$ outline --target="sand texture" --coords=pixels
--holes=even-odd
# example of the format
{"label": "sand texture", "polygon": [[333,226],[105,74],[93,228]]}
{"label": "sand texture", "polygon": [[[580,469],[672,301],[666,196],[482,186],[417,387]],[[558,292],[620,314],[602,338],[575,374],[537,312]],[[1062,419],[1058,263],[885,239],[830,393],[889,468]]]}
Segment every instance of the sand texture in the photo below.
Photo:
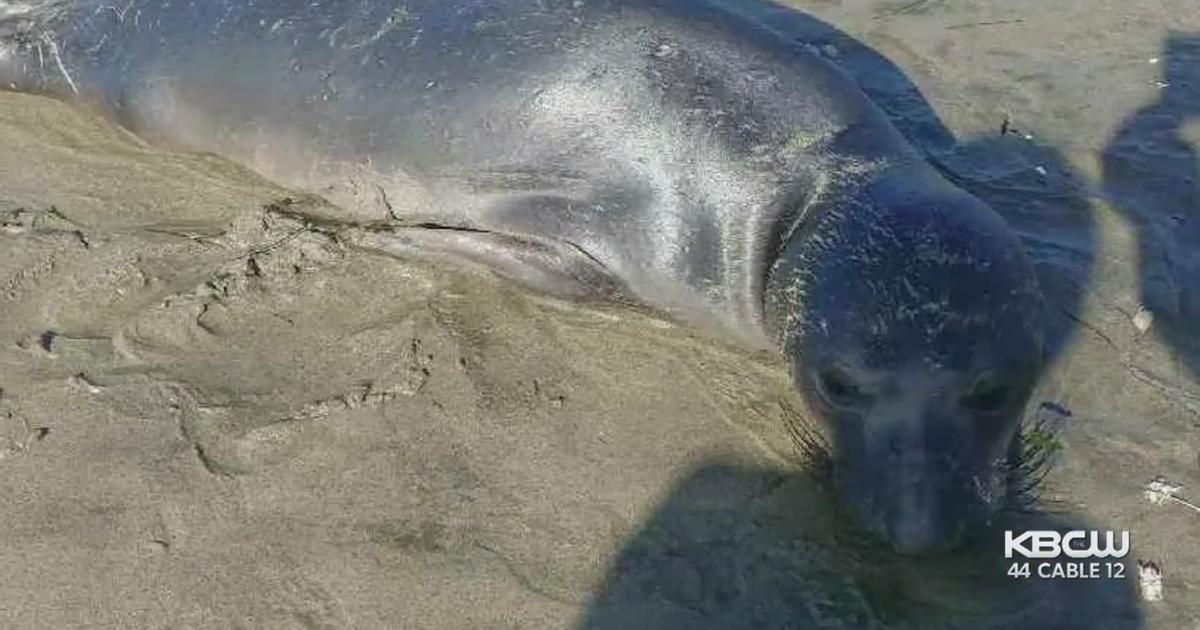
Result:
{"label": "sand texture", "polygon": [[[1149,502],[1143,488],[1157,476],[1177,485],[1176,498],[1200,504],[1200,11],[1193,0],[817,1],[793,3],[809,14],[774,14],[853,75],[945,173],[1001,211],[1024,236],[1051,304],[1053,356],[1028,412],[1054,424],[1061,450],[1043,487],[1039,521],[1132,532],[1126,580],[1011,581],[996,545],[951,559],[905,560],[846,534],[832,500],[790,439],[796,406],[782,362],[621,306],[580,307],[530,294],[486,273],[396,254],[372,228],[323,200],[284,189],[220,158],[154,148],[105,121],[44,97],[0,92],[0,531],[0,628],[344,629],[569,628],[847,628],[1200,629],[1200,512],[1178,501]],[[1162,568],[1163,600],[1142,601],[1137,561]]]}

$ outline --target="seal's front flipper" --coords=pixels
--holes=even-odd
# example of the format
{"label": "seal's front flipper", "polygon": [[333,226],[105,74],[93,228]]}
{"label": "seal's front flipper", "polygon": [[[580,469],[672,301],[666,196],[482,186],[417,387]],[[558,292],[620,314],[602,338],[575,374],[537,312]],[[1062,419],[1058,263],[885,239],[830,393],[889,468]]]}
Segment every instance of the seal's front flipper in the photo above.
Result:
{"label": "seal's front flipper", "polygon": [[499,232],[431,224],[383,229],[353,229],[341,234],[354,247],[402,257],[444,261],[484,268],[535,291],[560,298],[577,301],[632,302],[629,292],[602,264],[577,246],[565,241],[542,241],[519,237]]}

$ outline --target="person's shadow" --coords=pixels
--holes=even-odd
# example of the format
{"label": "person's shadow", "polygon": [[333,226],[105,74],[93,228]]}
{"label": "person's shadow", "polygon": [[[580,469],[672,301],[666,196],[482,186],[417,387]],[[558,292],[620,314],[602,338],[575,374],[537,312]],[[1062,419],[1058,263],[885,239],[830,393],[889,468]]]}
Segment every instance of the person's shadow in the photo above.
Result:
{"label": "person's shadow", "polygon": [[[1039,505],[982,534],[978,545],[948,556],[925,559],[904,558],[856,534],[819,477],[802,469],[784,473],[715,460],[704,463],[681,479],[649,520],[621,546],[606,579],[577,624],[586,630],[742,628],[865,628],[878,627],[1054,630],[1135,630],[1145,627],[1135,590],[1137,566],[1125,566],[1125,579],[1071,580],[1008,577],[1001,529],[1111,529]],[[917,88],[900,69],[871,48],[818,19],[765,0],[737,0],[728,9],[748,15],[782,35],[812,49],[845,70],[943,174],[999,211],[1023,238],[1047,299],[1048,364],[1079,328],[1079,307],[1090,279],[1096,240],[1085,186],[1056,149],[1032,143],[1020,121],[997,121],[997,134],[959,141],[944,125]]]}
{"label": "person's shadow", "polygon": [[[989,532],[977,546],[954,554],[921,559],[897,556],[847,527],[830,494],[808,474],[774,472],[713,460],[692,471],[680,481],[650,519],[625,544],[610,567],[606,581],[577,626],[587,630],[728,630],[848,628],[929,628],[973,630],[1132,630],[1144,627],[1131,585],[1137,566],[1124,566],[1125,579],[1049,579],[1009,577],[1001,531]],[[1013,529],[1091,529],[1088,524],[1066,516],[1031,515],[1002,526]]]}
{"label": "person's shadow", "polygon": [[[1138,235],[1138,260],[1142,306],[1154,316],[1150,328],[1170,349],[1194,379],[1200,376],[1200,158],[1197,147],[1184,136],[1185,123],[1195,121],[1200,132],[1200,34],[1175,32],[1167,37],[1159,63],[1163,68],[1159,99],[1130,115],[1111,138],[1103,153],[1104,192],[1117,210],[1125,215]],[[1200,144],[1200,133],[1192,141]]]}

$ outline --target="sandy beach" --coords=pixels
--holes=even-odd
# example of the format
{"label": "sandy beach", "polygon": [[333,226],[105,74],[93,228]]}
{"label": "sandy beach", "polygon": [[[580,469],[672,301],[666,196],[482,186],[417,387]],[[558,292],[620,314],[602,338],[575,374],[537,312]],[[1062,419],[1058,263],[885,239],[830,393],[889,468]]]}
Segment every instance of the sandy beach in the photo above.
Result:
{"label": "sandy beach", "polygon": [[[1052,356],[1027,413],[1052,425],[1059,447],[1031,522],[1131,532],[1125,580],[1015,580],[1005,575],[999,541],[951,558],[905,559],[846,534],[834,500],[788,433],[800,418],[783,362],[645,313],[615,306],[585,308],[528,293],[485,272],[392,253],[351,213],[213,156],[156,148],[96,116],[44,97],[0,91],[0,506],[0,628],[342,629],[567,628],[845,628],[1200,629],[1200,507],[1200,445],[1200,7],[1193,1],[812,0],[767,15],[849,72],[944,173],[1003,213],[1024,238],[1051,307]],[[1137,563],[1153,562],[1162,574],[1162,600],[1147,601]],[[1174,497],[1152,502],[1145,486],[1160,477]]]}

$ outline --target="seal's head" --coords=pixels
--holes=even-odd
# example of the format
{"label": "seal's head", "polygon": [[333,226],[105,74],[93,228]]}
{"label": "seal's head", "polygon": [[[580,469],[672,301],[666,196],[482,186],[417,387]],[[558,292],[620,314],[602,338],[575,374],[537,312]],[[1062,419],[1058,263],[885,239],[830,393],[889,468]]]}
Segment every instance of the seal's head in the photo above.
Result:
{"label": "seal's head", "polygon": [[944,550],[957,544],[968,530],[985,522],[1003,497],[997,475],[1043,358],[1041,300],[1034,273],[1013,230],[989,207],[927,169],[899,169],[814,203],[782,249],[768,280],[766,312],[791,362],[794,382],[811,411],[827,422],[831,439],[834,481],[843,500],[867,527],[903,553]]}

